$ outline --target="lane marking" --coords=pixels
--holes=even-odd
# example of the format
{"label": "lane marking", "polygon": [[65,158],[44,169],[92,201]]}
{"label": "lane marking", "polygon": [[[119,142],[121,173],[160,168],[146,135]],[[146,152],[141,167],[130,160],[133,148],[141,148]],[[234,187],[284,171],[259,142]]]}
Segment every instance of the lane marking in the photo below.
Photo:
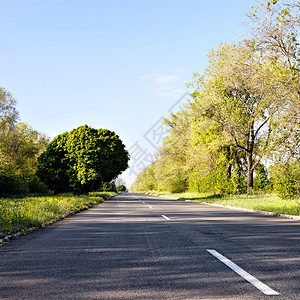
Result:
{"label": "lane marking", "polygon": [[148,207],[151,209],[153,209],[152,206],[149,205]]}
{"label": "lane marking", "polygon": [[266,295],[279,295],[279,293],[269,287],[248,273],[231,261],[227,258],[221,254],[214,250],[207,249],[207,251],[218,259],[226,265],[231,269],[241,276],[250,283]]}
{"label": "lane marking", "polygon": [[167,220],[171,220],[171,219],[164,215],[160,215]]}

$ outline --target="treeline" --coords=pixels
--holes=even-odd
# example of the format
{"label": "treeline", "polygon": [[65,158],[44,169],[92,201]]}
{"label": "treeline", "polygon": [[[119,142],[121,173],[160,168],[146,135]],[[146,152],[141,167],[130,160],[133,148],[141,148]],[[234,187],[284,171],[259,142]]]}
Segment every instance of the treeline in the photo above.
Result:
{"label": "treeline", "polygon": [[11,93],[3,88],[0,88],[0,196],[14,194],[40,193],[47,191],[47,187],[39,180],[35,173],[37,168],[37,158],[46,148],[49,140],[47,136],[34,130],[27,124],[19,122],[19,115],[16,109],[16,102]]}
{"label": "treeline", "polygon": [[[11,93],[0,87],[0,196],[6,196],[20,194],[25,195],[29,193],[58,193],[71,192],[75,194],[79,194],[102,190],[108,191],[117,190],[115,185],[112,181],[123,171],[127,169],[129,157],[124,145],[120,139],[114,132],[104,129],[95,129],[85,125],[59,135],[50,142],[47,136],[34,130],[26,124],[19,122],[19,115],[16,109],[16,102]],[[117,188],[122,191],[127,188],[123,185]]]}
{"label": "treeline", "polygon": [[140,173],[132,187],[135,191],[158,190],[174,192],[190,191],[229,194],[250,193],[254,190],[274,191],[282,197],[300,197],[300,191],[300,81],[300,48],[298,44],[300,24],[300,1],[283,2],[274,0],[255,6],[249,17],[252,22],[252,36],[238,43],[222,44],[215,50],[209,51],[209,63],[204,74],[195,73],[192,80],[187,86],[192,89],[193,101],[175,115],[171,115],[165,123],[169,128],[169,134],[158,154],[157,160]]}

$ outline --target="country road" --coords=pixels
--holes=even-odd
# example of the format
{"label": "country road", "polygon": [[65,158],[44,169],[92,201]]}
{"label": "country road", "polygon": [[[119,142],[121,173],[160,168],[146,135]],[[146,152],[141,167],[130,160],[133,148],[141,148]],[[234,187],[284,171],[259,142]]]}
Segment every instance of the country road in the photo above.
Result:
{"label": "country road", "polygon": [[125,193],[103,203],[96,207],[66,219],[41,230],[20,238],[0,248],[0,299],[160,299],[300,299],[300,222],[257,214],[234,211],[229,209],[139,194]]}

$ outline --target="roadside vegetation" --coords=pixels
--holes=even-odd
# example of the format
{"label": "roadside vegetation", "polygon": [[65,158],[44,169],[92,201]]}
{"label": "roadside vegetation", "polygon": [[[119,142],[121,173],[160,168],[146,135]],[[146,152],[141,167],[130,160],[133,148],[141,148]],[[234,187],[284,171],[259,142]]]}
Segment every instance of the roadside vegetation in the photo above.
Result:
{"label": "roadside vegetation", "polygon": [[145,193],[159,196],[163,196],[186,200],[196,201],[197,202],[204,203],[217,204],[226,206],[230,206],[238,208],[242,208],[261,211],[272,212],[276,215],[283,214],[298,216],[300,216],[300,199],[283,199],[274,194],[258,194],[230,195],[212,194],[204,193],[201,194],[197,193],[188,193],[190,192],[182,193],[158,192],[151,192],[145,192]]}
{"label": "roadside vegetation", "polygon": [[0,245],[7,240],[44,226],[100,203],[126,188],[119,179],[119,187],[116,180],[120,173],[128,167],[128,153],[119,137],[114,132],[104,129],[94,129],[85,125],[59,135],[50,142],[47,136],[34,130],[28,125],[19,121],[19,115],[16,109],[16,102],[11,93],[0,87]]}
{"label": "roadside vegetation", "polygon": [[[256,193],[276,194],[279,198],[273,201],[276,211],[288,206],[287,202],[282,200],[282,204],[277,208],[280,199],[299,199],[300,195],[300,48],[299,40],[300,24],[300,2],[295,0],[286,1],[280,0],[259,2],[248,15],[252,27],[249,36],[236,43],[221,43],[217,49],[211,50],[208,55],[209,63],[204,73],[194,73],[192,79],[187,85],[191,92],[191,101],[176,114],[172,114],[164,122],[170,133],[165,139],[155,161],[141,172],[131,188],[132,191],[158,191],[174,193],[190,192],[200,194],[205,193],[223,195],[218,201],[225,201],[251,202],[254,197],[259,198]],[[268,208],[270,196],[262,196],[260,203],[265,202]],[[290,202],[297,206],[297,200]],[[245,194],[249,196],[238,196]]]}
{"label": "roadside vegetation", "polygon": [[12,239],[16,235],[22,235],[34,229],[41,228],[56,221],[60,220],[70,215],[94,206],[115,195],[115,192],[94,192],[87,195],[76,196],[71,194],[64,194],[52,196],[37,196],[14,198],[0,198],[0,243],[3,238],[10,235]]}
{"label": "roadside vegetation", "polygon": [[16,101],[10,92],[0,86],[0,197],[5,197],[10,195],[36,193],[52,193],[56,194],[70,192],[77,195],[95,191],[105,190],[108,184],[116,185],[114,181],[122,171],[126,170],[128,166],[129,155],[122,141],[116,133],[107,129],[95,129],[85,125],[59,135],[50,141],[46,135],[34,130],[28,125],[19,121],[19,115],[16,108]]}
{"label": "roadside vegetation", "polygon": [[15,100],[12,94],[4,88],[0,88],[0,246],[5,241],[62,219],[71,214],[84,210],[97,204],[126,189],[123,181],[116,177],[128,167],[129,156],[122,141],[115,132],[105,129],[95,129],[85,125],[59,135],[51,141],[46,135],[33,129],[27,124],[20,122]]}

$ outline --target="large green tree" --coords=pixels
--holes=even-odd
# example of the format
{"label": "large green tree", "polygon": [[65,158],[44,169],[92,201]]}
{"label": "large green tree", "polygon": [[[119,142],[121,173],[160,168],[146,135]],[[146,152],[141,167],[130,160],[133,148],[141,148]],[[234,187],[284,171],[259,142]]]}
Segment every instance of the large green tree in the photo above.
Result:
{"label": "large green tree", "polygon": [[20,193],[34,192],[44,190],[44,186],[40,185],[35,176],[35,173],[37,165],[37,158],[45,149],[49,139],[44,135],[31,128],[31,127],[24,123],[17,123],[19,117],[16,107],[16,102],[11,93],[0,87],[0,195],[4,195]]}
{"label": "large green tree", "polygon": [[252,12],[248,14],[251,21],[252,29],[252,37],[247,39],[246,42],[256,49],[262,51],[273,61],[280,61],[290,73],[289,78],[284,77],[280,84],[288,93],[287,99],[290,103],[287,113],[282,113],[280,122],[282,127],[286,132],[286,138],[282,141],[278,150],[279,157],[292,158],[300,155],[300,118],[299,114],[300,108],[300,45],[299,41],[300,23],[300,2],[297,0],[272,0],[263,2],[253,6]]}
{"label": "large green tree", "polygon": [[76,193],[83,193],[97,189],[103,182],[108,182],[114,179],[123,171],[128,167],[128,163],[129,157],[124,145],[120,139],[114,132],[104,129],[95,129],[85,125],[77,128],[68,133],[57,136],[49,145],[45,152],[39,158],[38,170],[37,174],[50,188],[56,192],[72,191]]}
{"label": "large green tree", "polygon": [[[207,191],[221,193],[245,191],[245,178],[248,192],[255,188],[264,189],[268,184],[268,189],[273,185],[278,195],[291,197],[299,195],[300,120],[300,48],[299,40],[300,18],[300,2],[296,0],[263,0],[253,7],[253,11],[249,15],[253,29],[251,36],[237,44],[221,44],[218,49],[211,51],[209,55],[209,64],[204,74],[194,74],[194,78],[188,86],[193,88],[194,101],[167,122],[170,128],[170,132],[159,152],[159,156],[153,165],[140,174],[134,186],[138,189],[150,182],[153,187],[169,190],[172,184],[178,187],[182,182],[187,184],[190,190],[203,192]],[[273,165],[270,182],[268,179],[268,173],[263,164]]]}
{"label": "large green tree", "polygon": [[66,192],[70,191],[69,182],[69,177],[71,176],[72,170],[70,166],[66,157],[67,151],[65,150],[65,146],[68,134],[67,132],[57,136],[50,142],[45,150],[38,158],[38,163],[37,176],[45,183],[49,186],[49,188],[56,192]]}
{"label": "large green tree", "polygon": [[292,133],[282,128],[282,114],[288,118],[284,121],[288,123],[290,111],[289,91],[281,84],[286,80],[290,80],[292,73],[279,61],[275,61],[264,54],[245,44],[233,45],[222,44],[217,51],[212,51],[209,56],[211,60],[204,76],[197,74],[193,83],[197,94],[197,99],[194,105],[199,116],[208,118],[221,126],[224,132],[231,140],[237,148],[245,152],[247,160],[247,176],[248,192],[253,186],[253,172],[262,159],[272,152],[282,142]]}

